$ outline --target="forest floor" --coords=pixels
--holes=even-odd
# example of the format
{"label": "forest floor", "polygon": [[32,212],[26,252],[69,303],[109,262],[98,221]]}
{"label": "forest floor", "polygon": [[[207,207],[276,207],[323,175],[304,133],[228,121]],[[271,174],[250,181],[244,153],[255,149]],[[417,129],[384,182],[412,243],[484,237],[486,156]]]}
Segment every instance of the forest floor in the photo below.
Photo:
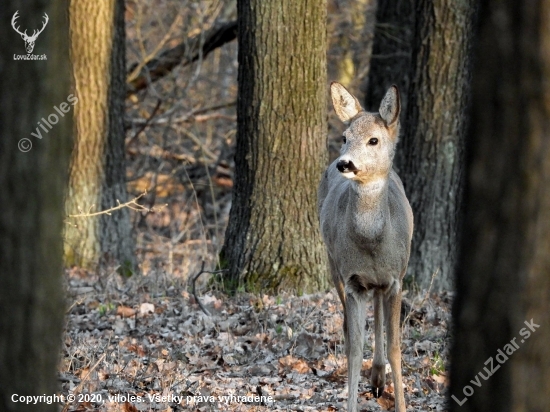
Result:
{"label": "forest floor", "polygon": [[[204,290],[200,298],[210,313],[210,317],[202,312],[184,281],[160,276],[136,276],[124,281],[116,274],[99,276],[75,269],[66,272],[65,282],[69,299],[59,376],[64,397],[73,394],[76,401],[65,403],[63,411],[269,411],[338,411],[345,410],[347,373],[342,326],[342,307],[335,292],[303,296],[259,296],[242,293],[230,298],[211,287]],[[405,296],[402,348],[405,394],[408,411],[445,411],[448,380],[446,369],[450,351],[450,311],[452,295],[413,295],[409,292]],[[382,397],[375,399],[370,390],[369,379],[373,353],[373,306],[369,303],[361,383],[359,387],[361,412],[394,410],[393,386],[388,384]],[[387,365],[387,381],[391,384],[391,372]]]}

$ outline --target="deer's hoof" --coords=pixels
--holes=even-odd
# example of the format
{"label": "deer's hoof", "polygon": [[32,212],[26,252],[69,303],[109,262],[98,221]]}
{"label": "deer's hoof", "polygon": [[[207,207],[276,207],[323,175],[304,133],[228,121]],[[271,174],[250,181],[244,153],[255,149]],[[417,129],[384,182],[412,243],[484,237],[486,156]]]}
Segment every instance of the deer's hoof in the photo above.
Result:
{"label": "deer's hoof", "polygon": [[373,396],[376,398],[378,398],[382,396],[384,389],[384,387],[377,387],[373,386],[372,389]]}
{"label": "deer's hoof", "polygon": [[371,373],[371,379],[373,396],[377,398],[381,396],[384,390],[385,384],[385,365],[373,365]]}

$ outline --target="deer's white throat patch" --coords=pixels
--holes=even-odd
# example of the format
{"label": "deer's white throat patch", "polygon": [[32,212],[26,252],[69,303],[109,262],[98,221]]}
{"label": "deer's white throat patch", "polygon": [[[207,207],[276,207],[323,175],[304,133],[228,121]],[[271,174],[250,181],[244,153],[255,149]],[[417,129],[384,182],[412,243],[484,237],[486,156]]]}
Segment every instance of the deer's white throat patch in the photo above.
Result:
{"label": "deer's white throat patch", "polygon": [[356,188],[359,192],[366,193],[373,193],[381,191],[385,186],[387,183],[387,179],[383,178],[378,178],[364,183],[362,182],[357,182]]}

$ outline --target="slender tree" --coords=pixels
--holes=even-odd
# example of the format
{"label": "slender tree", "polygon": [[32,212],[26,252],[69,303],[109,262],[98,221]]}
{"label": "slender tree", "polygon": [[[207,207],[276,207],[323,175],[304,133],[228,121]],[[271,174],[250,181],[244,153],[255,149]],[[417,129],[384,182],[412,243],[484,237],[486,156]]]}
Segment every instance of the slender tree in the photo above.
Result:
{"label": "slender tree", "polygon": [[373,43],[376,17],[376,11],[378,0],[329,0],[328,5],[329,14],[333,15],[328,28],[329,37],[328,54],[328,73],[331,80],[336,80],[346,86],[346,88],[356,90],[355,95],[358,99],[363,100],[367,90],[367,83]]}
{"label": "slender tree", "polygon": [[326,28],[326,4],[324,0],[316,0],[268,2],[261,0],[238,0],[239,25],[238,120],[235,162],[235,182],[231,212],[221,261],[229,270],[227,278],[233,287],[243,283],[247,288],[268,290],[285,289],[309,292],[328,287],[325,251],[321,240],[316,209],[316,192],[322,170],[326,163]]}
{"label": "slender tree", "polygon": [[[106,210],[126,201],[124,131],[125,67],[124,0],[70,0],[70,27],[71,53],[78,100],[75,115],[76,142],[71,161],[69,189],[66,204],[66,211],[68,216]],[[121,209],[109,215],[69,219],[65,232],[65,264],[75,264],[86,267],[94,267],[103,259],[117,263],[131,270],[134,266],[134,246],[128,209]]]}
{"label": "slender tree", "polygon": [[[66,102],[70,92],[70,71],[68,55],[67,1],[17,0],[6,0],[0,9],[0,108],[0,202],[2,209],[0,216],[0,411],[23,411],[36,410],[36,406],[13,401],[12,395],[51,395],[57,392],[56,376],[64,310],[61,281],[62,261],[63,194],[67,179],[67,173],[72,141],[72,124],[70,115],[60,116],[54,107]],[[20,13],[15,26],[28,33],[40,28],[47,14],[49,21],[35,41],[33,55],[46,55],[47,60],[15,60],[12,56],[26,54],[23,40],[8,23],[16,11]],[[32,136],[42,118],[49,118],[57,123],[40,139]],[[38,409],[44,411],[57,411],[59,405],[42,403]]]}
{"label": "slender tree", "polygon": [[[428,287],[434,275],[434,289],[450,289],[457,260],[459,219],[461,205],[463,152],[470,79],[470,51],[477,2],[473,0],[454,2],[442,0],[432,1],[420,0],[414,3],[391,0],[380,5],[379,16],[386,16],[388,22],[378,21],[369,83],[372,91],[369,101],[379,101],[385,88],[391,83],[404,84],[404,118],[401,136],[401,146],[396,155],[395,164],[402,179],[415,216],[415,226],[408,272],[421,287]],[[389,3],[394,3],[396,7],[389,10]],[[388,66],[392,60],[396,64]]]}
{"label": "slender tree", "polygon": [[[468,141],[468,171],[465,224],[460,263],[456,281],[457,295],[453,311],[455,334],[451,368],[451,411],[550,411],[550,317],[550,130],[550,87],[548,80],[550,73],[550,0],[519,2],[512,0],[487,0],[482,3],[473,87],[472,126]],[[477,379],[481,382],[479,387],[471,383]]]}

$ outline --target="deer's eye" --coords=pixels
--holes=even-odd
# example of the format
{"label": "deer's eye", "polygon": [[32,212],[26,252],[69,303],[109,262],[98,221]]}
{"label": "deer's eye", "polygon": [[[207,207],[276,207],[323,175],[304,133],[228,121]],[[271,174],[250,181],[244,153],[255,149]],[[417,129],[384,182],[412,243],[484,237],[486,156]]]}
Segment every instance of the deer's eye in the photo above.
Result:
{"label": "deer's eye", "polygon": [[378,139],[376,138],[372,138],[370,139],[369,139],[368,143],[369,145],[373,145],[373,146],[378,144]]}
{"label": "deer's eye", "polygon": [[346,138],[343,134],[342,138],[344,145],[347,141]]}

